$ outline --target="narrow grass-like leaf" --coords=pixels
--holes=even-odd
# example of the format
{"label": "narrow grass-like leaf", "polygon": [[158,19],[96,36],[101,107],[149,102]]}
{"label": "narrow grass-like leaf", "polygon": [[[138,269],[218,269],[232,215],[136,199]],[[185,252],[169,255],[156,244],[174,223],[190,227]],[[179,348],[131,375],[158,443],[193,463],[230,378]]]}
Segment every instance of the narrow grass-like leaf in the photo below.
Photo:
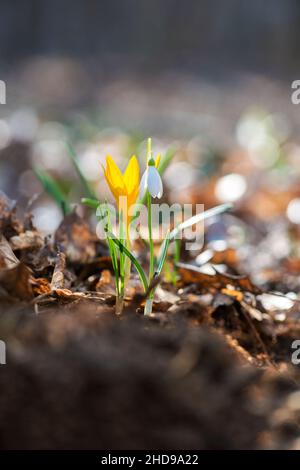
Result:
{"label": "narrow grass-like leaf", "polygon": [[119,269],[117,255],[116,247],[112,240],[108,235],[107,237],[107,241],[109,249],[109,252],[112,260],[112,264],[115,276],[115,282],[117,294],[120,295],[119,276]]}
{"label": "narrow grass-like leaf", "polygon": [[124,253],[131,261],[135,267],[139,275],[143,285],[145,292],[147,291],[148,287],[148,283],[146,275],[142,267],[135,257],[125,246],[120,240],[116,238],[112,232],[108,232],[108,235],[112,240],[119,248],[120,252],[124,252]]}
{"label": "narrow grass-like leaf", "polygon": [[178,271],[177,273],[177,264],[180,260],[181,247],[182,241],[181,239],[175,238],[174,243],[174,244],[173,265],[172,270],[173,271],[169,270],[170,275],[173,285],[176,285]]}
{"label": "narrow grass-like leaf", "polygon": [[118,266],[116,249],[115,245],[112,241],[108,235],[107,238],[110,254],[112,259],[112,263],[116,278],[117,280],[118,278]]}
{"label": "narrow grass-like leaf", "polygon": [[159,165],[158,170],[161,176],[162,175],[163,175],[165,171],[168,167],[172,160],[175,154],[177,149],[174,147],[170,147],[172,148],[168,149],[162,158]]}
{"label": "narrow grass-like leaf", "polygon": [[174,262],[175,266],[179,261],[180,259],[181,245],[181,239],[175,239],[174,256]]}
{"label": "narrow grass-like leaf", "polygon": [[96,198],[95,194],[87,180],[83,174],[79,165],[78,162],[76,154],[72,146],[68,143],[66,144],[68,149],[70,158],[79,178],[84,189],[84,190],[91,200]]}
{"label": "narrow grass-like leaf", "polygon": [[177,226],[171,231],[170,236],[170,240],[173,240],[179,233],[185,229],[190,227],[200,222],[201,221],[219,214],[229,211],[233,206],[232,204],[228,203],[226,203],[207,210],[194,216],[183,222]]}
{"label": "narrow grass-like leaf", "polygon": [[101,203],[97,199],[89,198],[82,198],[81,200],[82,204],[86,205],[91,208],[96,209],[98,208]]}
{"label": "narrow grass-like leaf", "polygon": [[170,242],[170,232],[168,232],[166,237],[163,242],[161,246],[159,255],[158,260],[158,266],[155,272],[155,276],[159,276],[163,268],[165,260],[167,255],[168,249]]}
{"label": "narrow grass-like leaf", "polygon": [[[118,260],[117,248],[110,236],[107,233],[112,232],[112,228],[110,216],[110,212],[108,210],[106,204],[106,208],[105,208],[107,216],[107,225],[105,229],[105,234],[108,245],[110,255],[112,260],[112,264],[115,275],[115,282],[117,294],[119,297],[120,293],[120,287],[119,283],[120,273],[119,267]],[[103,204],[98,204],[97,210],[98,209],[100,213],[100,217],[103,219],[105,216],[102,209],[103,208]]]}
{"label": "narrow grass-like leaf", "polygon": [[67,200],[65,195],[59,185],[49,173],[34,166],[33,170],[36,176],[42,185],[45,191],[51,196],[61,209],[64,215],[71,212],[71,208]]}

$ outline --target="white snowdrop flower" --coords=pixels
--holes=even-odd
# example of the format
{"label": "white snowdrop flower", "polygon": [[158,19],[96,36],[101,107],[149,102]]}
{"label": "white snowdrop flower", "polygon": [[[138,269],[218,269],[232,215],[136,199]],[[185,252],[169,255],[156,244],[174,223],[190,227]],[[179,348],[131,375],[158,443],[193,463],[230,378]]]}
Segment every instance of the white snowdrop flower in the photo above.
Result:
{"label": "white snowdrop flower", "polygon": [[163,194],[163,187],[161,178],[159,173],[157,169],[153,166],[149,166],[144,173],[141,180],[140,189],[140,198],[142,198],[146,192],[148,190],[152,197],[155,198],[161,198]]}
{"label": "white snowdrop flower", "polygon": [[147,190],[149,191],[150,195],[154,198],[161,198],[163,194],[163,186],[161,177],[157,169],[160,159],[160,155],[158,155],[155,161],[151,158],[149,159],[147,168],[144,173],[141,180],[140,187],[140,199],[144,196]]}

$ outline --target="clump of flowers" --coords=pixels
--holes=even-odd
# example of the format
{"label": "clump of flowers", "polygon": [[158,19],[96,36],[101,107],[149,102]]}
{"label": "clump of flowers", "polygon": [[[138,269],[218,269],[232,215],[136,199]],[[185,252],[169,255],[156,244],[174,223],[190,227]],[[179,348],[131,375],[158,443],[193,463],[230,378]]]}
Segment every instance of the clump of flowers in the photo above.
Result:
{"label": "clump of flowers", "polygon": [[[101,203],[96,197],[94,191],[82,172],[73,147],[67,144],[71,161],[77,174],[78,178],[88,197],[81,199],[83,203],[96,210],[101,223],[104,223],[104,235],[107,242],[115,276],[116,298],[116,313],[121,313],[127,284],[130,278],[132,264],[136,270],[140,278],[145,294],[145,302],[144,311],[145,315],[151,314],[155,292],[166,260],[170,243],[174,242],[173,268],[169,269],[173,283],[176,283],[176,265],[180,258],[180,235],[187,228],[194,226],[205,219],[226,211],[231,208],[231,204],[224,204],[195,215],[177,225],[164,236],[156,257],[154,252],[153,231],[153,221],[152,214],[153,210],[152,199],[160,199],[163,194],[163,185],[162,176],[164,171],[170,163],[175,153],[174,148],[167,151],[162,160],[158,154],[154,159],[151,147],[151,139],[148,139],[147,150],[146,169],[140,181],[140,170],[138,160],[135,155],[131,157],[123,174],[111,156],[106,156],[106,165],[103,169],[105,178],[116,203],[118,219],[116,226],[112,223],[111,206],[106,203]],[[132,249],[131,230],[132,224],[139,216],[139,208],[141,204],[146,204],[147,212],[148,238],[143,240],[149,252],[149,267],[145,271]],[[34,168],[35,174],[42,184],[45,190],[56,202],[64,214],[70,213],[72,209],[70,202],[58,183],[46,171],[39,168]],[[139,233],[136,226],[135,234]]]}
{"label": "clump of flowers", "polygon": [[[176,226],[172,231],[168,231],[161,243],[157,257],[154,252],[152,213],[152,199],[160,199],[163,194],[163,185],[161,174],[160,155],[153,157],[151,145],[151,139],[148,139],[147,150],[147,165],[140,181],[140,168],[136,156],[132,156],[123,174],[111,156],[106,156],[106,165],[103,169],[106,181],[116,203],[118,215],[118,225],[114,232],[111,221],[109,208],[107,203],[102,204],[98,203],[97,213],[101,221],[105,220],[105,234],[108,245],[115,277],[116,289],[116,313],[122,313],[126,285],[131,275],[131,265],[134,266],[139,276],[145,292],[145,302],[144,311],[145,315],[151,314],[156,287],[164,266],[170,243],[178,238],[182,231],[206,218],[228,210],[231,205],[225,204],[196,215]],[[136,217],[135,206],[138,201],[142,203],[146,202],[147,210],[148,240],[144,240],[149,248],[149,268],[146,272],[131,249],[130,225]],[[95,202],[86,198],[83,202],[95,207]],[[167,167],[163,164],[162,168]]]}

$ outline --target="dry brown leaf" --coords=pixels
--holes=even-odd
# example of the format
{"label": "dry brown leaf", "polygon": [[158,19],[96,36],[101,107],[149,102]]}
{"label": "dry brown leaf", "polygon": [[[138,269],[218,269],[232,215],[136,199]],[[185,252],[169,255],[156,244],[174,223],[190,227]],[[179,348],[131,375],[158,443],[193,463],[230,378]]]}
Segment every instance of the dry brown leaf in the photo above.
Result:
{"label": "dry brown leaf", "polygon": [[114,295],[116,291],[115,289],[115,285],[114,280],[109,270],[103,270],[101,274],[101,276],[96,286],[96,291],[105,294]]}
{"label": "dry brown leaf", "polygon": [[33,291],[35,295],[40,295],[47,294],[51,292],[51,287],[48,280],[44,278],[33,278],[35,279],[31,279],[31,283]]}
{"label": "dry brown leaf", "polygon": [[10,243],[13,250],[39,249],[43,247],[44,245],[44,240],[43,238],[37,231],[33,230],[28,230],[18,235],[16,235],[10,238]]}
{"label": "dry brown leaf", "polygon": [[243,299],[243,293],[234,289],[222,288],[221,291],[224,294],[228,296],[232,297],[239,302],[241,302]]}
{"label": "dry brown leaf", "polygon": [[14,254],[6,238],[2,234],[0,241],[0,283],[7,293],[13,297],[16,297],[23,300],[31,299],[33,296],[32,288],[30,283],[31,273],[27,266],[20,262]]}
{"label": "dry brown leaf", "polygon": [[22,300],[30,300],[33,296],[32,286],[30,282],[31,278],[31,273],[27,266],[22,263],[18,263],[14,267],[0,270],[0,284],[10,296],[18,298]]}
{"label": "dry brown leaf", "polygon": [[235,276],[227,274],[220,273],[216,271],[216,274],[212,275],[201,272],[197,266],[180,263],[178,263],[179,272],[182,280],[184,284],[195,283],[200,285],[204,288],[212,288],[220,290],[224,288],[228,290],[228,286],[232,286],[233,288],[238,290],[250,292],[254,294],[258,294],[261,293],[261,290],[251,282],[249,278],[245,276]]}
{"label": "dry brown leaf", "polygon": [[54,294],[58,297],[62,299],[73,300],[77,300],[86,296],[86,294],[81,292],[72,292],[71,290],[67,289],[56,289],[54,292]]}
{"label": "dry brown leaf", "polygon": [[23,229],[23,227],[21,223],[18,219],[16,215],[16,202],[10,199],[0,190],[0,232],[8,238],[14,235],[21,233]]}
{"label": "dry brown leaf", "polygon": [[14,254],[10,245],[6,238],[2,235],[0,239],[0,268],[12,268],[16,266],[19,262],[18,258]]}
{"label": "dry brown leaf", "polygon": [[232,248],[227,248],[226,250],[220,251],[214,251],[213,254],[211,261],[214,264],[225,264],[229,266],[234,266],[236,265],[238,260],[236,251]]}
{"label": "dry brown leaf", "polygon": [[85,263],[92,260],[96,255],[96,238],[91,232],[87,223],[75,212],[67,215],[61,223],[55,234],[55,243],[60,251],[63,251],[70,262]]}
{"label": "dry brown leaf", "polygon": [[51,288],[52,290],[61,289],[64,287],[64,283],[65,279],[64,273],[66,262],[66,257],[64,253],[59,252],[57,256],[57,260],[53,274],[51,284]]}

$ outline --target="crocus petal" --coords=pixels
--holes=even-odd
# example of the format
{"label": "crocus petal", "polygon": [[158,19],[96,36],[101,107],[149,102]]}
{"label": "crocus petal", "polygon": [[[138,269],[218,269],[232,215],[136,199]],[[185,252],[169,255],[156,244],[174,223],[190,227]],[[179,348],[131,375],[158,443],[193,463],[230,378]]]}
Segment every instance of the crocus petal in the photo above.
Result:
{"label": "crocus petal", "polygon": [[161,198],[163,191],[162,181],[159,173],[155,167],[151,166],[146,170],[148,171],[147,184],[148,189],[150,193],[153,198],[157,198],[155,197]]}
{"label": "crocus petal", "polygon": [[111,191],[118,205],[120,196],[123,196],[127,194],[126,188],[123,179],[123,177],[118,167],[110,156],[107,156],[106,161],[107,164],[104,170],[104,175]]}
{"label": "crocus petal", "polygon": [[110,172],[106,169],[104,173],[106,180],[111,192],[118,203],[118,200],[120,196],[120,195],[124,195],[124,186],[122,187],[115,186],[113,179],[111,176]]}
{"label": "crocus petal", "polygon": [[110,182],[114,187],[119,188],[125,193],[126,191],[125,185],[124,183],[123,176],[119,168],[112,158],[109,154],[106,158],[106,164],[107,162],[106,171],[106,175]]}
{"label": "crocus petal", "polygon": [[128,195],[132,195],[138,193],[137,189],[139,185],[139,176],[140,178],[139,171],[139,165],[136,157],[132,156],[128,164],[125,172],[123,178],[124,183],[127,190]]}

